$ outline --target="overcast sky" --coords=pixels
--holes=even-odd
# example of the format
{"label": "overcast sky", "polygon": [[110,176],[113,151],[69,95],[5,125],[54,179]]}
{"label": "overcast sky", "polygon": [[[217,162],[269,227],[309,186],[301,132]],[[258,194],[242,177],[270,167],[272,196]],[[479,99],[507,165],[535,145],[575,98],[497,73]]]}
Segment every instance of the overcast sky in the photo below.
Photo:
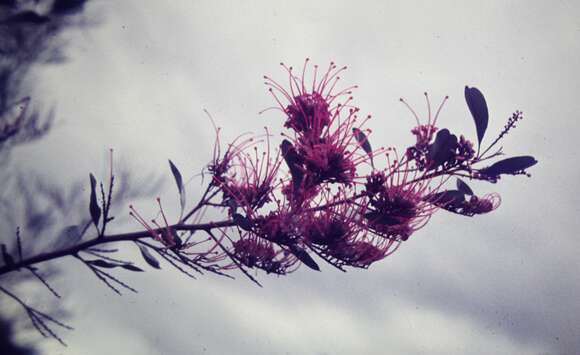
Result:
{"label": "overcast sky", "polygon": [[[475,130],[463,97],[464,85],[476,86],[485,94],[491,115],[487,140],[502,129],[509,114],[519,108],[526,117],[504,142],[504,151],[512,155],[534,155],[539,161],[530,178],[509,176],[496,185],[474,184],[476,191],[501,193],[503,206],[492,214],[469,219],[440,212],[395,254],[365,271],[339,272],[326,266],[320,274],[304,268],[287,277],[259,276],[263,289],[240,277],[235,281],[208,276],[193,281],[168,268],[123,278],[140,290],[139,295],[116,296],[75,263],[65,261],[56,285],[68,294],[64,302],[76,331],[63,334],[69,348],[47,341],[40,344],[46,354],[468,354],[575,354],[580,348],[580,265],[578,167],[580,28],[580,3],[572,1],[317,1],[93,1],[86,15],[101,23],[67,36],[69,63],[37,70],[34,99],[56,110],[57,124],[47,139],[15,151],[20,165],[40,171],[46,178],[66,182],[86,178],[88,172],[105,175],[107,148],[114,147],[117,167],[130,169],[144,181],[147,172],[156,170],[169,178],[168,157],[190,178],[210,159],[213,132],[203,109],[207,109],[224,131],[225,141],[245,131],[259,132],[266,124],[275,132],[285,120],[275,110],[259,116],[257,112],[273,104],[262,82],[264,73],[284,81],[280,60],[299,67],[306,56],[323,66],[331,60],[350,67],[343,76],[345,84],[359,84],[354,100],[363,113],[372,113],[373,145],[404,147],[413,141],[409,131],[415,120],[397,100],[403,96],[422,113],[424,90],[429,92],[434,102],[450,96],[438,123],[475,140]],[[172,184],[160,194],[169,204],[178,205]],[[155,209],[153,199],[141,203],[145,208]],[[138,228],[130,223],[125,230]]]}

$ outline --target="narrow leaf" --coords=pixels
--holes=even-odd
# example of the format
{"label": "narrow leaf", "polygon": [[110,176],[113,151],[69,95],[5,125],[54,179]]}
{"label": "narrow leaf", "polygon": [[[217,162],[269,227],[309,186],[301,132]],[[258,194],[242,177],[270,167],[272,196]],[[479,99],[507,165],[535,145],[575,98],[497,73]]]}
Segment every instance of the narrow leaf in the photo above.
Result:
{"label": "narrow leaf", "polygon": [[148,249],[142,246],[138,246],[144,259],[151,267],[158,269],[160,269],[160,265],[156,258],[150,253]]}
{"label": "narrow leaf", "polygon": [[111,263],[101,259],[97,259],[95,260],[91,260],[86,262],[94,266],[104,268],[114,268],[122,265],[118,264]]}
{"label": "narrow leaf", "polygon": [[138,267],[131,264],[125,264],[121,265],[121,267],[127,270],[133,271],[136,272],[143,272],[144,270]]}
{"label": "narrow leaf", "polygon": [[97,228],[98,230],[98,224],[100,219],[101,213],[101,208],[100,208],[97,200],[96,189],[96,180],[92,173],[90,175],[91,192],[90,195],[90,202],[89,209],[92,221]]}
{"label": "narrow leaf", "polygon": [[307,252],[303,249],[293,244],[291,245],[290,246],[291,252],[304,264],[310,268],[317,271],[321,271],[318,265]]}
{"label": "narrow leaf", "polygon": [[474,87],[470,88],[467,85],[465,88],[465,98],[470,111],[473,117],[476,126],[476,130],[478,139],[478,145],[480,145],[483,138],[488,125],[488,121],[489,117],[487,105],[485,99],[483,95],[478,89]]}
{"label": "narrow leaf", "polygon": [[505,159],[497,162],[490,166],[480,170],[480,173],[490,176],[497,176],[503,174],[512,174],[520,172],[536,164],[537,160],[531,156],[519,156]]}
{"label": "narrow leaf", "polygon": [[471,188],[465,182],[458,178],[457,179],[456,183],[457,189],[457,190],[467,195],[474,195],[474,194]]}
{"label": "narrow leaf", "polygon": [[294,147],[291,142],[285,139],[281,145],[281,149],[282,155],[285,161],[288,166],[293,182],[294,192],[296,193],[302,183],[303,173],[300,167],[300,158],[297,151]]}
{"label": "narrow leaf", "polygon": [[180,196],[180,200],[181,216],[182,216],[185,209],[186,197],[185,190],[183,186],[183,182],[181,174],[178,169],[173,163],[170,159],[169,164],[173,175],[175,179],[178,190]]}
{"label": "narrow leaf", "polygon": [[374,165],[372,152],[372,148],[369,141],[367,136],[361,130],[357,128],[353,128],[352,130],[356,140],[363,150],[369,155],[371,161],[371,165],[374,169]]}

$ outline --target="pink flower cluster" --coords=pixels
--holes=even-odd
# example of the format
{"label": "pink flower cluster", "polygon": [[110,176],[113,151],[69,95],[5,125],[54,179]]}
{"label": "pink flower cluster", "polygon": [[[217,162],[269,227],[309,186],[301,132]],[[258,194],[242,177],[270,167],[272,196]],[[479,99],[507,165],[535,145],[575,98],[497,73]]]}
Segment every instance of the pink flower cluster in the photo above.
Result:
{"label": "pink flower cluster", "polygon": [[[499,206],[500,198],[496,193],[478,197],[460,177],[496,182],[502,174],[518,175],[534,163],[527,157],[511,158],[481,169],[474,168],[476,164],[503,154],[501,150],[486,156],[491,146],[481,154],[479,145],[487,127],[487,106],[479,90],[466,87],[466,100],[475,121],[478,135],[478,147],[462,135],[458,138],[447,129],[438,129],[436,125],[447,96],[432,116],[430,98],[425,94],[428,114],[425,121],[401,98],[416,119],[416,125],[411,130],[417,141],[401,155],[394,147],[372,149],[369,138],[371,130],[365,127],[372,116],[359,116],[360,109],[354,105],[352,93],[356,86],[340,89],[340,75],[347,69],[331,63],[325,70],[310,65],[308,58],[299,74],[291,67],[281,64],[287,74],[289,83],[287,87],[265,75],[265,82],[278,106],[270,108],[283,114],[285,130],[279,143],[273,143],[274,138],[267,129],[264,135],[253,137],[241,136],[222,153],[218,132],[213,159],[207,170],[212,177],[210,184],[222,198],[211,205],[225,210],[231,223],[219,227],[219,235],[212,234],[211,261],[219,264],[215,270],[260,268],[268,273],[285,274],[295,270],[302,264],[319,271],[316,259],[321,259],[342,270],[347,266],[365,268],[391,254],[429,221],[430,217],[439,209],[467,216],[491,212]],[[451,177],[458,177],[456,189],[445,188]],[[165,243],[173,238],[153,232],[157,240]],[[182,244],[191,248],[195,244]]]}

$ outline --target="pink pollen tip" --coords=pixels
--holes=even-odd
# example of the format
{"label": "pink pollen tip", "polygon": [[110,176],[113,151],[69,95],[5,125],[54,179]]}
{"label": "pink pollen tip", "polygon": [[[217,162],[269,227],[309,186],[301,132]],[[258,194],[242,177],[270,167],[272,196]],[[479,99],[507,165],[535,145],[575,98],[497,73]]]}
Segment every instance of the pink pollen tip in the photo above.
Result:
{"label": "pink pollen tip", "polygon": [[160,201],[160,197],[157,197],[156,199],[159,203]]}

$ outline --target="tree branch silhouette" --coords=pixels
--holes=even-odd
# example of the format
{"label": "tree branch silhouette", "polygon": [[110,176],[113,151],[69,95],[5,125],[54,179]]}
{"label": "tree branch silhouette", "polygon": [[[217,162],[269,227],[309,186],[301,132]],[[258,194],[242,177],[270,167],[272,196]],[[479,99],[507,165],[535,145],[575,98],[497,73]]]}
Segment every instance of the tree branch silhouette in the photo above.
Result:
{"label": "tree branch silhouette", "polygon": [[[470,217],[491,212],[498,208],[501,200],[498,194],[478,196],[467,183],[459,178],[495,183],[507,175],[529,175],[527,170],[538,162],[531,156],[518,156],[500,160],[486,166],[481,165],[504,154],[494,147],[522,117],[519,111],[510,118],[506,127],[491,145],[480,149],[488,124],[487,104],[482,93],[474,87],[465,87],[465,99],[476,128],[477,146],[462,135],[458,136],[436,125],[447,96],[432,116],[430,97],[425,93],[428,112],[424,120],[402,99],[418,123],[411,131],[417,142],[401,152],[392,147],[371,148],[370,116],[360,117],[360,109],[353,104],[353,86],[340,89],[339,77],[346,69],[331,62],[325,72],[315,65],[308,77],[309,62],[307,58],[300,74],[282,63],[290,84],[287,88],[266,76],[265,83],[285,121],[281,143],[266,129],[263,135],[241,135],[223,149],[219,130],[216,126],[213,156],[200,176],[210,178],[201,197],[190,209],[182,173],[170,159],[169,166],[178,190],[180,212],[176,222],[165,213],[160,198],[155,199],[159,210],[154,218],[144,218],[132,204],[127,212],[140,225],[139,230],[116,234],[108,232],[115,218],[110,209],[123,200],[117,190],[126,180],[115,177],[112,167],[107,181],[100,181],[89,173],[89,196],[78,224],[62,227],[58,238],[64,243],[50,250],[25,252],[30,231],[42,232],[55,223],[48,213],[38,213],[31,207],[26,225],[16,229],[11,248],[2,243],[1,277],[26,269],[57,299],[60,295],[37,269],[51,261],[74,257],[111,290],[120,296],[121,290],[138,291],[116,275],[114,271],[143,272],[134,262],[120,258],[106,244],[128,242],[137,246],[144,261],[154,269],[162,268],[158,258],[189,277],[207,273],[233,278],[232,273],[238,271],[259,286],[257,271],[279,275],[291,274],[301,266],[320,272],[319,259],[342,271],[352,268],[367,268],[391,254],[428,223],[434,213],[441,210]],[[54,21],[80,11],[85,1],[55,1],[47,14],[29,9],[9,10],[1,22],[11,39],[28,33],[28,42],[14,48],[15,58],[22,58],[15,67],[0,76],[13,84],[2,84],[6,95],[0,102],[3,118],[1,148],[7,150],[24,139],[16,137],[38,137],[38,116],[27,114],[31,99],[13,100],[21,75],[30,63],[38,60],[46,50],[39,29],[42,25],[47,33],[61,29]],[[57,319],[28,305],[11,290],[0,285],[0,292],[20,305],[40,334],[65,344],[54,328],[73,329]],[[25,205],[34,206],[39,195],[24,192]],[[49,194],[56,204],[66,205],[62,196]],[[220,218],[215,222],[206,217],[209,210]],[[454,187],[448,186],[452,177],[456,178]]]}

